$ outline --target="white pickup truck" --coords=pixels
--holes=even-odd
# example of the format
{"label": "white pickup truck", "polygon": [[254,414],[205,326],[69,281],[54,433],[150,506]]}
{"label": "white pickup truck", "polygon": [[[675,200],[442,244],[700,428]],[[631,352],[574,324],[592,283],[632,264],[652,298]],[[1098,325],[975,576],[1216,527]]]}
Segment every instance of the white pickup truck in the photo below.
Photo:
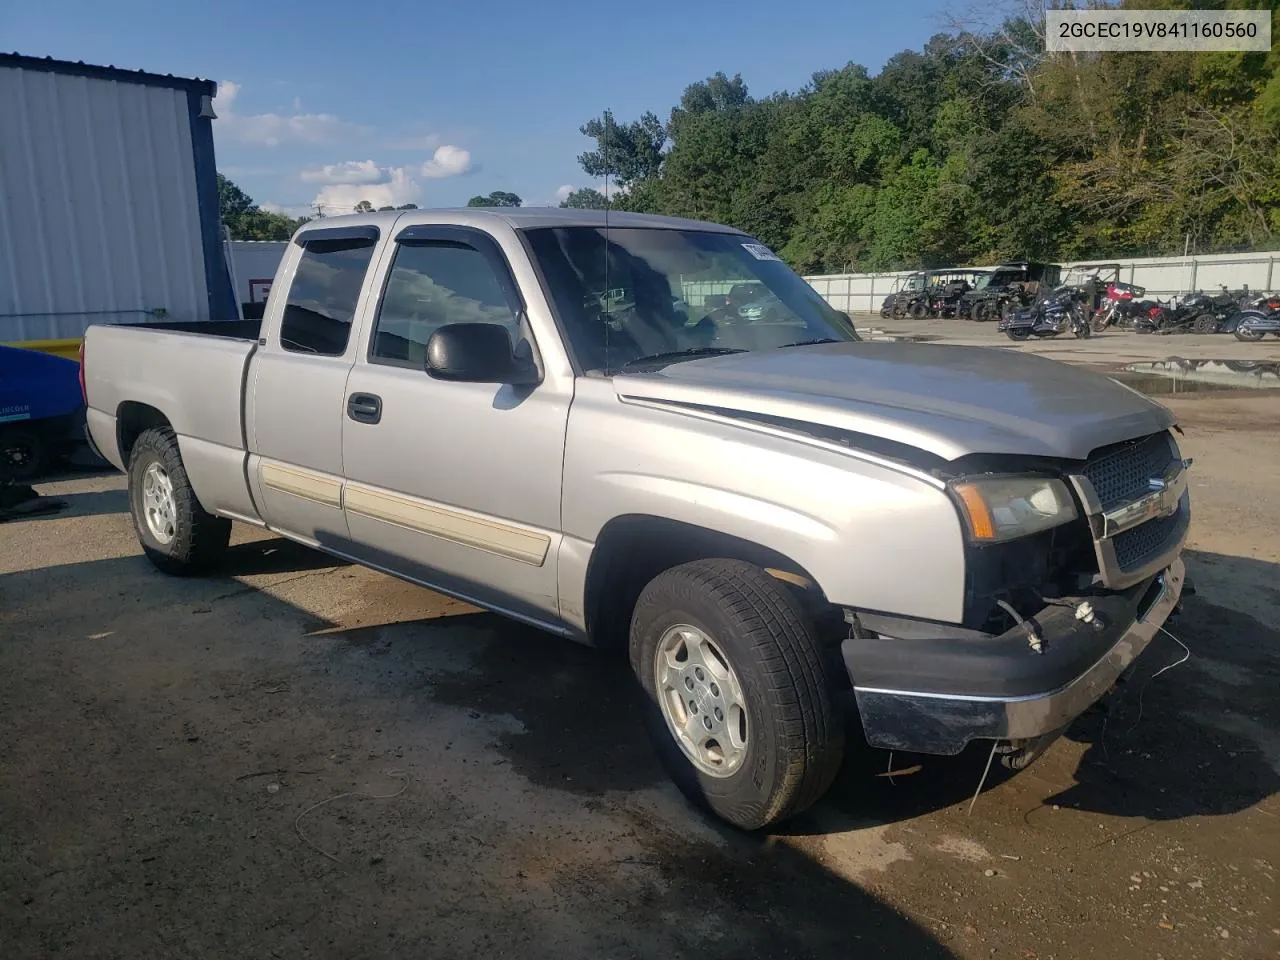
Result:
{"label": "white pickup truck", "polygon": [[239,520],[609,651],[626,651],[646,700],[649,729],[666,768],[689,796],[741,828],[761,828],[803,811],[825,792],[841,763],[849,703],[872,747],[948,755],[983,739],[1013,768],[1024,765],[1118,680],[1178,604],[1185,572],[1180,556],[1190,517],[1185,471],[1170,411],[1106,377],[1055,361],[996,350],[861,340],[853,327],[763,245],[727,226],[592,210],[399,211],[310,222],[298,231],[280,265],[262,322],[90,327],[83,352],[88,428],[99,452],[128,475],[133,519],[144,551],[161,570],[179,575],[212,569]]}

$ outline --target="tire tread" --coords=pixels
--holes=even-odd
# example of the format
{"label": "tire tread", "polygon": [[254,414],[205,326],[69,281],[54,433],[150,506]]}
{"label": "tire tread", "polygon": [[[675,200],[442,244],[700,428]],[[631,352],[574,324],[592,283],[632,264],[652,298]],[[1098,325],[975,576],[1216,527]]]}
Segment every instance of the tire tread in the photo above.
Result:
{"label": "tire tread", "polygon": [[[797,600],[779,582],[755,565],[732,559],[703,559],[680,565],[659,576],[646,588],[636,609],[642,620],[645,606],[669,600],[668,592],[700,594],[714,601],[736,625],[755,659],[775,716],[781,774],[762,809],[749,810],[757,804],[741,804],[729,813],[735,822],[753,829],[784,820],[808,808],[828,790],[843,760],[843,727],[835,706],[827,664],[809,618]],[[632,655],[634,668],[640,673],[639,648],[633,631]]]}

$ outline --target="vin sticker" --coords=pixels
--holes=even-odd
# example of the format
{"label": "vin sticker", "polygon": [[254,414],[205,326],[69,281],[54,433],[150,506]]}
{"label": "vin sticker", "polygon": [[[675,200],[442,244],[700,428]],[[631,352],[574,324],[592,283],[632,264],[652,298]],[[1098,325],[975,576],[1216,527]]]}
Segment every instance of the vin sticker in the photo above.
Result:
{"label": "vin sticker", "polygon": [[742,247],[750,253],[755,259],[763,261],[780,261],[780,258],[772,252],[769,248],[762,244],[754,243],[743,243]]}

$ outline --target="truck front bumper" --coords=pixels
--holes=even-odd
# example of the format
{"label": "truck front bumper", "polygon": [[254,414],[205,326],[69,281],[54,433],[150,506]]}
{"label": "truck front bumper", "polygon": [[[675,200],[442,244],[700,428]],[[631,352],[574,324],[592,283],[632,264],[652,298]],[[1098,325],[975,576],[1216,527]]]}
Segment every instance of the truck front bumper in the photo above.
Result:
{"label": "truck front bumper", "polygon": [[1050,736],[1062,730],[1107,692],[1142,653],[1180,602],[1185,576],[1184,562],[1179,557],[1155,576],[1132,588],[1103,598],[1088,598],[1102,624],[1085,624],[1075,617],[1076,601],[1047,607],[1032,621],[1042,642],[1042,653],[1033,651],[1021,626],[1000,636],[962,637],[919,640],[879,636],[844,640],[842,652],[853,686],[866,737],[871,746],[917,753],[954,755],[975,739],[1024,741]]}

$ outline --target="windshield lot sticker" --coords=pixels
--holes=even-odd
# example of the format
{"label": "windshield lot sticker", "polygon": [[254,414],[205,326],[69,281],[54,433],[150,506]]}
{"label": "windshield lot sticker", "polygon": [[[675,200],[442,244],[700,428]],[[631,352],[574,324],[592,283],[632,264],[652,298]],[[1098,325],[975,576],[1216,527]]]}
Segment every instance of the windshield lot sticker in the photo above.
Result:
{"label": "windshield lot sticker", "polygon": [[743,243],[742,247],[758,260],[767,261],[776,261],[781,262],[779,257],[772,252],[769,248],[761,244],[753,243]]}

